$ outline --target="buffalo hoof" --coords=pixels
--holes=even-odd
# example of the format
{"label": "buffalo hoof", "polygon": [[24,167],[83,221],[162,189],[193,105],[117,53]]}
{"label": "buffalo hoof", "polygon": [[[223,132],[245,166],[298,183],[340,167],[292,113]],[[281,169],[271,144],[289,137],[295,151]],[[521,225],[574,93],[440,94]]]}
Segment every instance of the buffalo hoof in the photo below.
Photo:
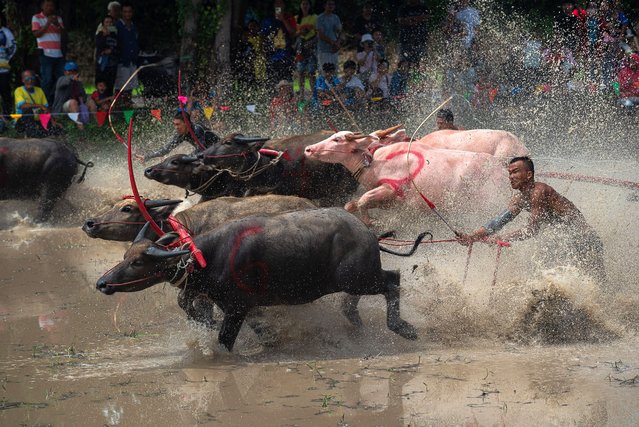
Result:
{"label": "buffalo hoof", "polygon": [[359,312],[358,307],[359,297],[355,296],[347,296],[344,300],[342,304],[342,312],[347,319],[352,325],[356,327],[361,327],[363,324]]}
{"label": "buffalo hoof", "polygon": [[388,325],[389,329],[396,333],[402,337],[409,340],[418,340],[418,335],[415,327],[405,321],[400,319],[400,320]]}

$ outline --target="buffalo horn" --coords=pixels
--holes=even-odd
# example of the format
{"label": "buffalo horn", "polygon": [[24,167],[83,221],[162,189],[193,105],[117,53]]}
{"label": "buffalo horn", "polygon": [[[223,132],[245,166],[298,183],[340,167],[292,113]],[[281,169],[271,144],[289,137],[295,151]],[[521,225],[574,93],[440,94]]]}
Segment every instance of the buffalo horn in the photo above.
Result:
{"label": "buffalo horn", "polygon": [[372,135],[374,135],[381,139],[396,131],[401,128],[402,124],[397,125],[384,130],[378,130],[372,133]]}
{"label": "buffalo horn", "polygon": [[145,207],[149,209],[157,208],[165,206],[174,205],[178,204],[182,202],[182,200],[168,199],[158,199],[154,200],[146,200],[144,203]]}
{"label": "buffalo horn", "polygon": [[368,136],[369,135],[365,135],[360,132],[353,132],[355,133],[345,135],[344,138],[349,141],[352,141],[364,138]]}
{"label": "buffalo horn", "polygon": [[237,135],[233,137],[233,140],[239,143],[248,144],[255,142],[264,142],[269,140],[271,138],[255,136],[249,136]]}
{"label": "buffalo horn", "polygon": [[146,223],[138,233],[136,237],[133,242],[133,243],[137,243],[143,240],[149,228],[150,224],[151,223],[147,222]]}
{"label": "buffalo horn", "polygon": [[166,233],[155,242],[158,245],[165,246],[174,242],[179,236],[177,233],[173,232],[168,232],[170,233]]}
{"label": "buffalo horn", "polygon": [[154,246],[150,246],[145,250],[145,254],[152,257],[157,258],[171,258],[185,255],[190,253],[190,250],[186,249],[187,250],[176,250],[168,251],[160,249]]}
{"label": "buffalo horn", "polygon": [[195,156],[184,156],[180,158],[180,163],[184,164],[188,164],[193,163],[199,160],[198,156],[194,155]]}

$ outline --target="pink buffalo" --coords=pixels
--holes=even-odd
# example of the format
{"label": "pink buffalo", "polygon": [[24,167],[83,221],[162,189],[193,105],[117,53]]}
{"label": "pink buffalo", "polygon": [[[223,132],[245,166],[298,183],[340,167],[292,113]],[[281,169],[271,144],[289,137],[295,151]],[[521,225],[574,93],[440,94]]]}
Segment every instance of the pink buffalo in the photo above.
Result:
{"label": "pink buffalo", "polygon": [[[368,224],[372,222],[367,210],[371,208],[380,207],[400,201],[410,206],[423,209],[429,209],[422,196],[426,197],[437,206],[452,212],[468,213],[481,211],[496,197],[502,198],[508,191],[509,187],[506,170],[498,158],[488,153],[436,148],[431,148],[426,144],[415,142],[396,142],[384,146],[385,131],[379,131],[368,136],[345,131],[336,133],[323,141],[307,147],[304,153],[310,158],[326,162],[343,164],[367,191],[361,197],[346,204],[345,209],[351,212],[359,210],[362,220]],[[368,149],[375,146],[375,150]]]}

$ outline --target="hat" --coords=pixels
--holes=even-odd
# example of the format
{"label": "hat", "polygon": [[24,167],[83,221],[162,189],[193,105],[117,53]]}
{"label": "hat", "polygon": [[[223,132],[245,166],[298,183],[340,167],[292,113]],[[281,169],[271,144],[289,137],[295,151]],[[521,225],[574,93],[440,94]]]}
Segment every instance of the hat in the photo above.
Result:
{"label": "hat", "polygon": [[372,35],[368,33],[367,33],[363,35],[362,36],[360,43],[362,45],[366,42],[374,42]]}
{"label": "hat", "polygon": [[78,65],[73,61],[68,61],[64,66],[64,71],[78,71]]}
{"label": "hat", "polygon": [[292,85],[289,81],[285,80],[281,80],[276,86],[277,89],[280,89],[281,87],[288,86],[292,86]]}
{"label": "hat", "polygon": [[107,7],[107,11],[109,11],[114,7],[121,7],[121,4],[119,2],[115,1],[110,1],[112,2],[109,2]]}

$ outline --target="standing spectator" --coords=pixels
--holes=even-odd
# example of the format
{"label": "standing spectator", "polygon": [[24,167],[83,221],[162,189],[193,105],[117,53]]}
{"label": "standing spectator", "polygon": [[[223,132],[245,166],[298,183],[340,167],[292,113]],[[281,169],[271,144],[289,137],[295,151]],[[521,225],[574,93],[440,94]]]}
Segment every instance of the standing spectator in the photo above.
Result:
{"label": "standing spectator", "polygon": [[[116,91],[122,90],[125,83],[135,72],[137,65],[139,51],[138,34],[137,30],[132,20],[133,16],[133,6],[125,3],[122,7],[122,18],[116,23],[117,31],[117,44],[119,52],[118,62],[114,87]],[[138,86],[138,81],[137,76],[131,80],[130,84],[122,94],[122,101],[124,105],[130,105],[132,90]]]}
{"label": "standing spectator", "polygon": [[283,0],[276,0],[274,3],[274,14],[263,20],[261,31],[264,38],[264,48],[266,59],[267,85],[271,90],[276,86],[276,82],[283,80],[291,81],[293,70],[293,58],[292,41],[296,32],[296,22],[294,17],[285,11],[285,5]]}
{"label": "standing spectator", "polygon": [[379,60],[377,67],[377,71],[372,74],[369,79],[369,83],[368,94],[371,99],[376,100],[380,98],[387,100],[390,96],[391,77],[388,72],[389,70],[389,63],[385,60]]}
{"label": "standing spectator", "polygon": [[362,81],[355,75],[357,68],[356,63],[351,60],[347,60],[343,66],[343,75],[342,82],[339,86],[339,91],[344,94],[344,105],[351,110],[357,111],[364,105],[365,99],[365,87]]}
{"label": "standing spectator", "polygon": [[[87,111],[96,112],[95,103],[87,104],[87,96],[83,86],[79,79],[79,72],[77,64],[72,61],[68,61],[64,66],[64,76],[60,77],[56,83],[55,98],[52,109],[54,113],[86,113]],[[78,129],[83,129],[82,117],[75,123]]]}
{"label": "standing spectator", "polygon": [[12,101],[11,90],[10,73],[11,67],[9,63],[16,51],[16,43],[12,32],[7,28],[4,15],[0,15],[0,95],[2,98],[2,112],[6,119],[12,110]]}
{"label": "standing spectator", "polygon": [[56,15],[56,3],[52,0],[41,0],[41,12],[33,16],[31,22],[32,33],[37,40],[37,46],[40,51],[39,59],[40,63],[40,71],[41,85],[48,100],[54,100],[54,86],[58,78],[62,76],[64,71],[64,56],[62,50],[62,36],[65,30],[62,18]]}
{"label": "standing spectator", "polygon": [[580,10],[576,8],[572,2],[567,1],[563,1],[560,6],[560,12],[555,21],[554,30],[555,43],[560,47],[569,49],[571,53],[575,53],[579,47],[580,33],[580,19],[582,15]]}
{"label": "standing spectator", "polygon": [[309,78],[310,88],[315,87],[315,76],[317,69],[317,60],[316,56],[317,46],[317,34],[316,27],[317,15],[311,13],[311,5],[309,0],[302,0],[300,4],[300,11],[296,19],[297,26],[296,55],[297,70],[299,75],[299,87],[300,85],[299,96],[300,100],[304,100],[306,74]]}
{"label": "standing spectator", "polygon": [[[112,23],[110,26],[109,31],[117,34],[117,29],[116,24],[121,17],[121,4],[116,1],[112,1],[108,4],[107,9],[108,13],[106,14],[112,18]],[[103,31],[103,20],[98,26],[96,30],[96,35]]]}
{"label": "standing spectator", "polygon": [[[377,18],[373,14],[373,7],[371,3],[367,2],[362,7],[362,13],[355,18],[351,30],[355,43],[359,43],[359,41],[364,34],[373,34],[373,32],[382,28]],[[361,46],[358,44],[358,51],[362,50]]]}
{"label": "standing spectator", "polygon": [[283,132],[284,133],[291,129],[292,125],[298,124],[296,118],[298,111],[292,84],[286,80],[282,80],[276,85],[277,94],[271,101],[270,107],[271,125],[271,131],[275,133]]}
{"label": "standing spectator", "polygon": [[240,74],[240,80],[244,82],[249,86],[254,87],[262,87],[266,77],[266,59],[264,53],[264,41],[261,33],[259,23],[254,19],[250,19],[242,36],[239,52]]}
{"label": "standing spectator", "polygon": [[318,67],[322,67],[326,63],[332,63],[335,67],[337,63],[338,65],[340,45],[339,37],[342,30],[342,24],[340,18],[334,13],[335,7],[335,0],[326,0],[324,4],[324,12],[318,16],[317,20],[318,44]]}
{"label": "standing spectator", "polygon": [[95,55],[96,59],[95,82],[102,81],[106,83],[106,90],[109,95],[113,94],[114,83],[117,71],[118,60],[117,39],[117,31],[112,31],[115,27],[112,17],[107,15],[103,18],[101,26],[101,31],[95,35],[96,50]]}
{"label": "standing spectator", "polygon": [[374,43],[374,50],[376,51],[378,59],[386,59],[386,52],[384,44],[383,35],[382,30],[378,29],[374,31],[372,35]]}
{"label": "standing spectator", "polygon": [[363,34],[360,44],[364,49],[356,54],[357,63],[359,67],[359,77],[362,81],[367,83],[371,75],[377,71],[377,65],[380,59],[374,47],[374,42],[373,37],[369,34]]}
{"label": "standing spectator", "polygon": [[39,118],[38,113],[50,113],[49,106],[45,93],[41,88],[36,86],[36,78],[33,71],[29,70],[25,70],[22,74],[22,78],[23,86],[18,87],[14,92],[15,106],[15,112],[18,114],[25,114],[16,122],[16,130],[21,133],[25,133],[27,137],[36,138],[54,135],[58,135],[62,133],[62,126],[51,117],[47,131],[39,122]]}
{"label": "standing spectator", "polygon": [[623,60],[622,66],[618,73],[620,104],[629,110],[633,107],[639,106],[639,54],[633,53]]}
{"label": "standing spectator", "polygon": [[430,11],[422,4],[420,0],[408,0],[406,5],[399,9],[398,17],[398,21],[400,28],[400,34],[399,38],[400,44],[400,54],[402,58],[416,64],[420,61],[425,54],[427,35],[427,25],[430,15]]}

